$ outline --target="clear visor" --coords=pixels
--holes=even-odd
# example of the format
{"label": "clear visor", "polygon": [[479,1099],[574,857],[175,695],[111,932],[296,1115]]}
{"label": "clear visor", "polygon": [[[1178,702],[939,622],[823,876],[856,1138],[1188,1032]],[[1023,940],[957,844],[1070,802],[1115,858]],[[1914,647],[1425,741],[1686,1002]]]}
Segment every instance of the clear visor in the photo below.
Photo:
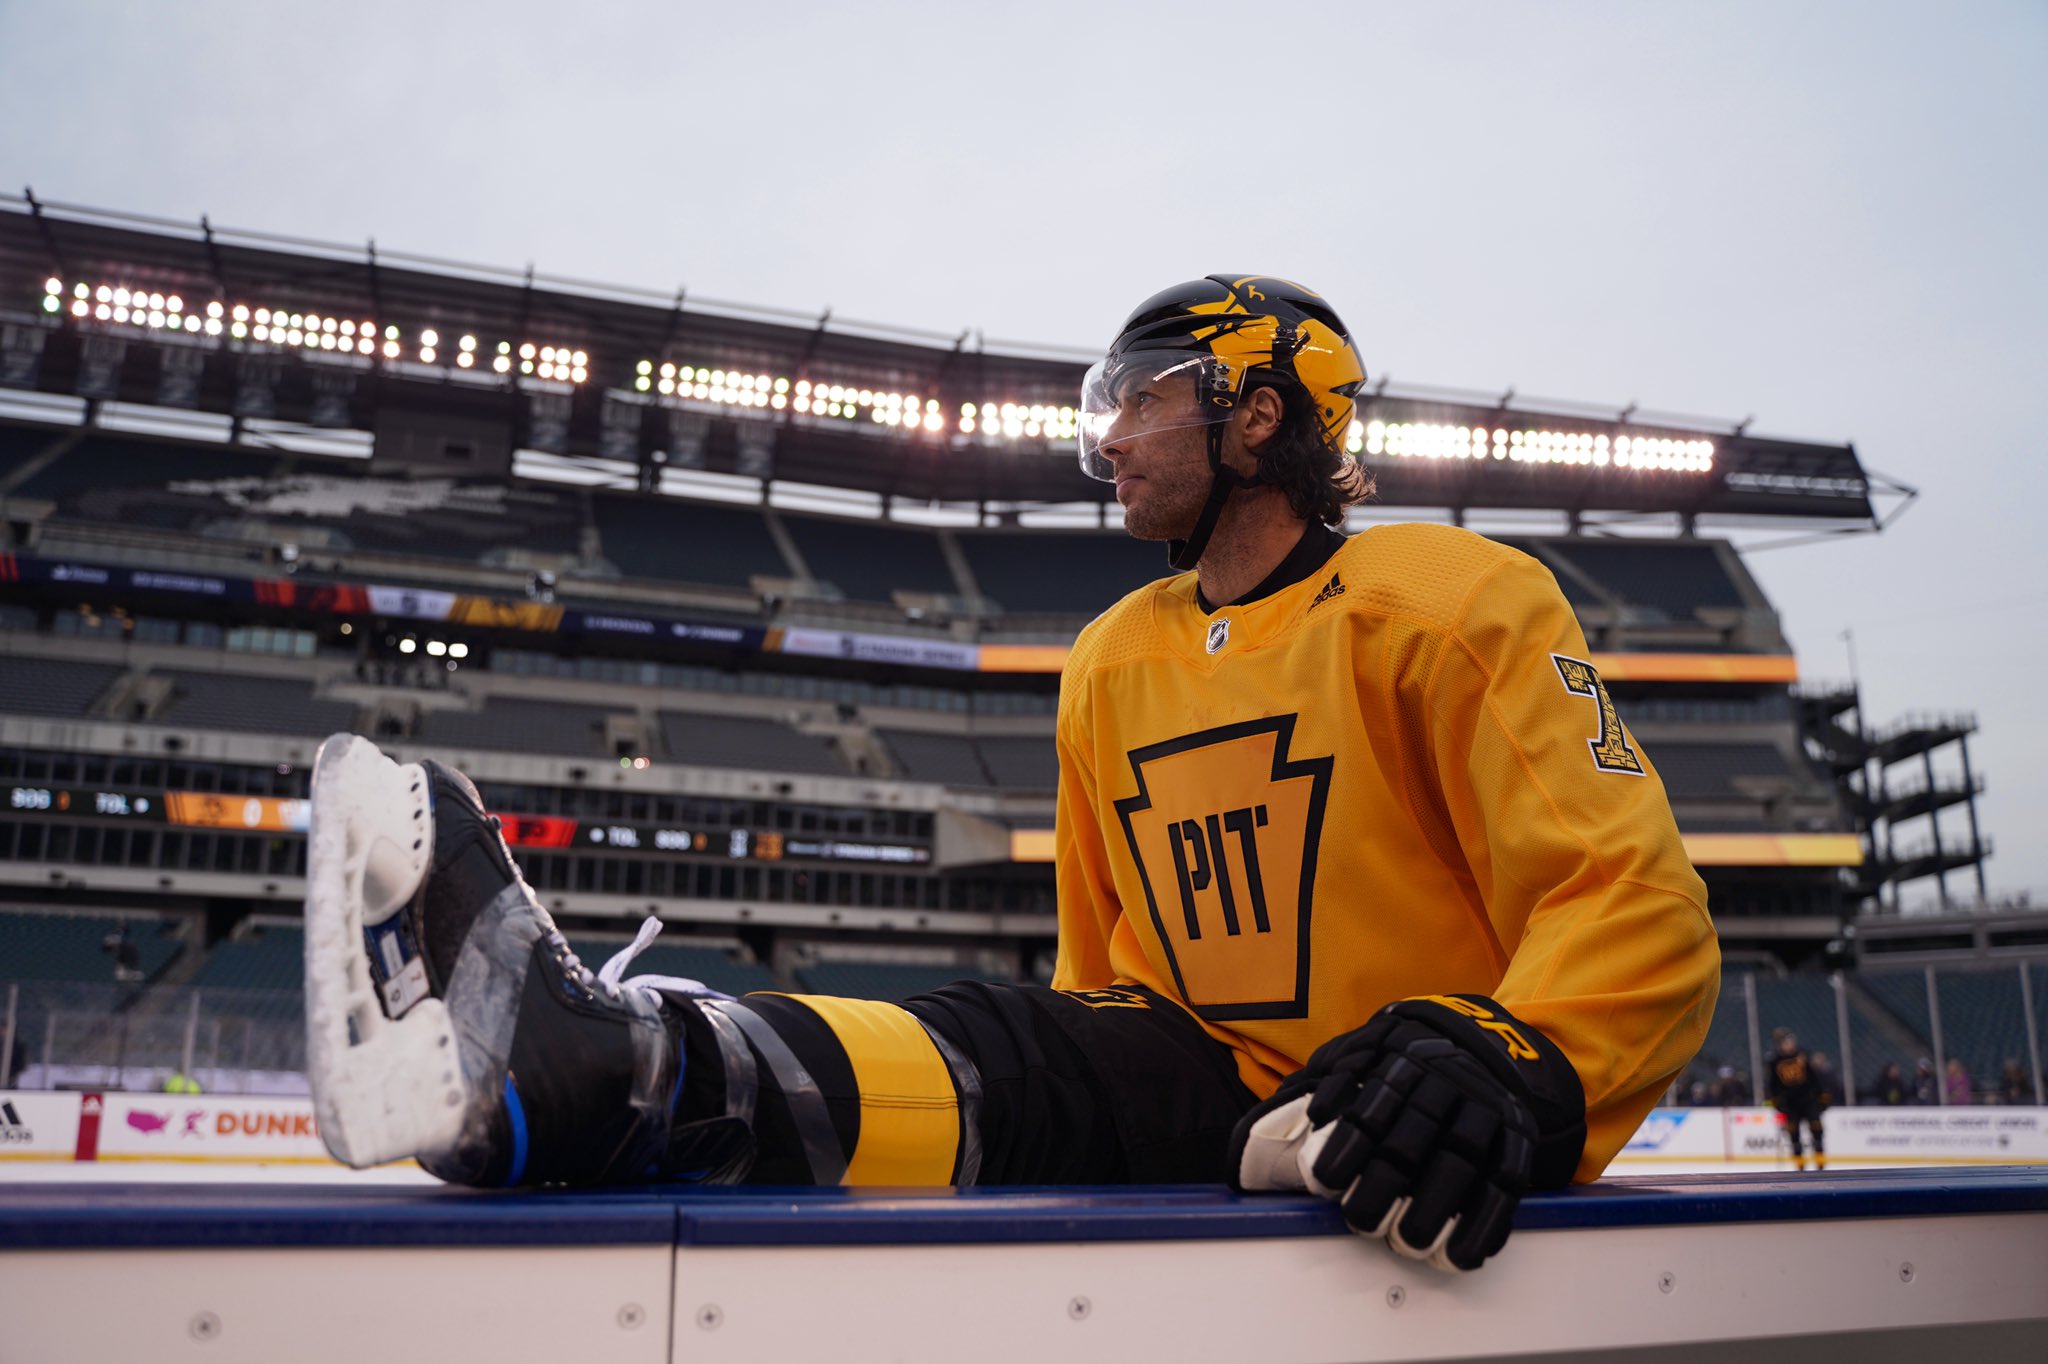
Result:
{"label": "clear visor", "polygon": [[1135,444],[1167,432],[1208,425],[1226,419],[1239,398],[1249,366],[1225,358],[1181,350],[1140,350],[1114,353],[1091,367],[1084,378],[1077,430],[1080,469],[1092,479],[1115,481],[1114,457]]}

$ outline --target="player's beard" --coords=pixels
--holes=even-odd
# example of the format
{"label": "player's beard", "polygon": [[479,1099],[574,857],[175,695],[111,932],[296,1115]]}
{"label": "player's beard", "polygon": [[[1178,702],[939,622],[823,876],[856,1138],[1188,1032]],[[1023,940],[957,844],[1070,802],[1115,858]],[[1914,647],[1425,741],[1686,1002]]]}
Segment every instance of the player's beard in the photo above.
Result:
{"label": "player's beard", "polygon": [[1196,428],[1161,434],[1152,438],[1155,445],[1141,465],[1133,469],[1143,480],[1134,487],[1130,502],[1124,506],[1124,528],[1134,538],[1150,541],[1185,539],[1192,531],[1209,494],[1212,477],[1206,454],[1206,429]]}

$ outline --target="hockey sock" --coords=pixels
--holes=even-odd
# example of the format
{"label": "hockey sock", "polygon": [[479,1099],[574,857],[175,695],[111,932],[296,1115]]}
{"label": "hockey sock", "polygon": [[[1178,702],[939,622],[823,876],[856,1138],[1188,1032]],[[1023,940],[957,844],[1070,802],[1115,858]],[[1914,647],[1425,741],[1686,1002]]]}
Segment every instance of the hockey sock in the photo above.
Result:
{"label": "hockey sock", "polygon": [[[686,1063],[672,1131],[668,1172],[672,1177],[815,1185],[856,1184],[933,1185],[974,1183],[980,1169],[979,1075],[960,1051],[897,1004],[835,997],[755,994],[736,1000],[673,1001],[681,1021]],[[751,1135],[749,1160],[736,1160],[730,1144],[740,1131]]]}

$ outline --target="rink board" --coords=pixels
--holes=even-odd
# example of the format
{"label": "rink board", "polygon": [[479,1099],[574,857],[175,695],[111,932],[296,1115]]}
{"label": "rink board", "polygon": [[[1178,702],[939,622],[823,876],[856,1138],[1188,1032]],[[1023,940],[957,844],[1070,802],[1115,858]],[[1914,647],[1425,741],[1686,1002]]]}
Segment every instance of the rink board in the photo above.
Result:
{"label": "rink board", "polygon": [[0,1185],[0,1359],[135,1359],[181,1350],[208,1361],[543,1358],[557,1351],[579,1361],[1121,1358],[1247,1361],[1575,1356],[1706,1360],[1738,1340],[1745,1360],[1836,1358],[1927,1360],[1964,1348],[1987,1358],[2048,1358],[2048,1171],[1985,1167],[1974,1170],[1619,1178],[1527,1200],[1508,1249],[1479,1274],[1447,1277],[1346,1234],[1329,1205],[1296,1197],[1237,1197],[1212,1187],[935,1191],[631,1189],[590,1193],[474,1193],[439,1187]]}

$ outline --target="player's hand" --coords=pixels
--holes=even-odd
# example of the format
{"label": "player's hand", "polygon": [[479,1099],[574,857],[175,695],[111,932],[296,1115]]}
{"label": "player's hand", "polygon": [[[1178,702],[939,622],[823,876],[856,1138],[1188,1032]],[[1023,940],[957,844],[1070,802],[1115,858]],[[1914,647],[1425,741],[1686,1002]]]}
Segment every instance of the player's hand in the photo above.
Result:
{"label": "player's hand", "polygon": [[1326,1043],[1266,1101],[1245,1114],[1232,1134],[1231,1181],[1240,1190],[1307,1190],[1337,1202],[1353,1232],[1386,1241],[1395,1252],[1450,1270],[1473,1270],[1504,1246],[1519,1199],[1530,1188],[1560,1187],[1570,1180],[1586,1140],[1583,1089],[1570,1063],[1553,1043],[1482,996],[1435,996],[1390,1004],[1362,1027]]}

